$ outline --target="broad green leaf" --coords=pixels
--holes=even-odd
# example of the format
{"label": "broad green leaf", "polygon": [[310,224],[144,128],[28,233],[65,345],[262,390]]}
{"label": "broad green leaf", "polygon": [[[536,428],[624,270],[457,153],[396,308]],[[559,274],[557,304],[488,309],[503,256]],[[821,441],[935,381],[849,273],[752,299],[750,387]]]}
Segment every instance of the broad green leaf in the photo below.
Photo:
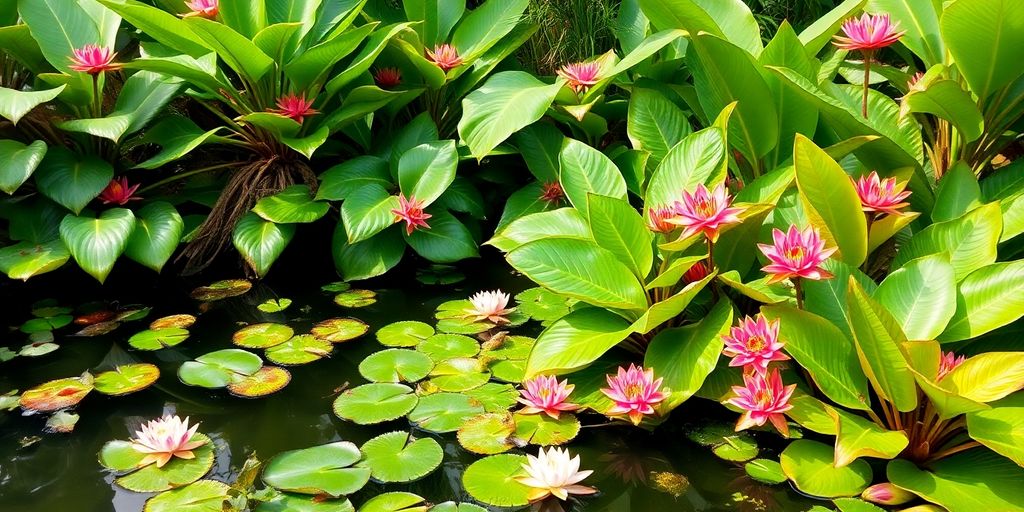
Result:
{"label": "broad green leaf", "polygon": [[834,460],[835,467],[839,468],[847,466],[860,457],[876,457],[886,459],[892,459],[899,455],[910,442],[904,432],[887,430],[860,416],[827,406],[827,413],[834,418],[836,426],[836,442]]}
{"label": "broad green leaf", "polygon": [[716,172],[726,155],[725,141],[719,128],[710,127],[686,136],[671,149],[653,173],[648,184],[644,204],[644,210],[671,205],[681,199],[683,190],[693,192],[697,185],[704,184],[713,189],[719,178],[724,179],[724,176],[719,177]]}
{"label": "broad green leaf", "polygon": [[[11,24],[0,23],[0,48],[4,48],[9,56],[24,66],[33,73],[38,74],[44,73],[54,70],[45,58],[38,44],[32,35],[28,26],[24,24],[15,24],[12,20]],[[17,1],[7,3],[13,10],[13,17],[17,19]]]}
{"label": "broad green leaf", "polygon": [[0,271],[6,274],[9,278],[25,280],[33,276],[55,270],[65,264],[71,256],[63,241],[58,238],[47,242],[39,243],[25,241],[0,249]]}
{"label": "broad green leaf", "polygon": [[1000,242],[1004,242],[1024,232],[1024,172],[1021,172],[1024,160],[1005,167],[980,182],[985,202],[999,202],[1003,218],[1003,228]]}
{"label": "broad green leaf", "polygon": [[982,204],[982,195],[980,187],[972,169],[961,160],[945,173],[940,181],[936,195],[936,204],[931,213],[932,222],[942,222],[957,219]]}
{"label": "broad green leaf", "polygon": [[716,366],[723,346],[722,335],[727,333],[732,321],[732,304],[727,300],[721,300],[715,306],[699,323],[679,328],[667,329],[659,332],[648,346],[644,359],[644,367],[653,368],[656,376],[664,378],[664,386],[671,391],[663,406],[665,411],[670,411],[685,401],[700,389],[707,377]]}
{"label": "broad green leaf", "polygon": [[21,17],[30,30],[39,47],[49,63],[62,72],[78,76],[78,72],[70,70],[72,52],[87,45],[100,43],[100,34],[93,20],[78,2],[68,2],[64,0],[18,0],[18,10]]}
{"label": "broad green leaf", "polygon": [[447,41],[449,33],[463,15],[467,6],[462,2],[452,2],[441,0],[409,0],[402,3],[407,18],[411,21],[422,21],[415,27],[425,47],[431,47]]}
{"label": "broad green leaf", "polygon": [[862,9],[867,0],[845,0],[834,8],[820,17],[801,32],[798,37],[804,45],[808,53],[816,56],[825,46],[829,45],[832,38],[839,30],[842,23]]}
{"label": "broad green leaf", "polygon": [[117,259],[124,251],[136,224],[136,218],[130,210],[119,208],[105,210],[98,218],[80,217],[68,214],[62,221],[60,227],[60,237],[79,266],[103,284]]}
{"label": "broad green leaf", "polygon": [[646,227],[644,221],[626,200],[595,194],[588,194],[587,199],[588,204],[587,213],[594,241],[600,246],[612,252],[619,260],[630,268],[636,276],[642,280],[650,272],[653,261],[653,235]]}
{"label": "broad green leaf", "polygon": [[886,308],[900,324],[907,338],[914,340],[931,340],[936,338],[946,327],[956,310],[956,286],[954,270],[945,254],[937,254],[913,260],[888,275],[873,294],[873,298]]}
{"label": "broad green leaf", "polygon": [[0,117],[5,118],[16,125],[21,118],[40,104],[45,103],[54,99],[64,90],[66,86],[61,86],[56,88],[42,91],[24,91],[0,87]]}
{"label": "broad green leaf", "polygon": [[687,284],[680,291],[669,297],[653,304],[630,326],[635,333],[646,334],[667,321],[680,315],[689,305],[701,290],[714,279],[715,274],[711,273],[703,279]]}
{"label": "broad green leaf", "polygon": [[[187,26],[208,45],[215,50],[218,56],[230,67],[248,80],[254,82],[260,80],[274,65],[274,61],[248,39],[264,27],[260,26],[252,33],[244,35],[223,24],[197,16],[190,17],[185,20]],[[255,12],[249,2],[245,2],[244,10],[248,12]],[[244,0],[231,0],[240,3]]]}
{"label": "broad green leaf", "polygon": [[[958,82],[946,78],[930,83],[924,91],[912,90],[901,100],[901,115],[906,115],[910,113],[930,113],[952,123],[964,140],[968,142],[974,141],[983,134],[984,126],[984,120],[976,102],[972,98],[969,92],[963,90]],[[920,3],[930,4],[929,0],[914,0]]]}
{"label": "broad green leaf", "polygon": [[1016,511],[1021,509],[1020,504],[1024,502],[1024,488],[1020,484],[1024,476],[1024,469],[998,454],[985,449],[973,449],[930,463],[928,469],[921,469],[908,460],[896,459],[888,464],[886,474],[888,481],[899,487],[919,495],[929,502],[937,504],[951,511],[970,511],[995,510]]}
{"label": "broad green leaf", "polygon": [[99,157],[78,155],[60,146],[49,150],[38,167],[35,177],[36,185],[42,194],[77,214],[108,185],[113,177],[113,169],[109,163]]}
{"label": "broad green leaf", "polygon": [[287,246],[296,231],[294,225],[288,224],[277,224],[264,220],[254,213],[248,212],[237,223],[232,234],[233,244],[252,270],[260,277],[265,276],[270,268]]}
{"label": "broad green leaf", "polygon": [[993,409],[967,413],[967,429],[970,436],[996,452],[1014,461],[1020,466],[1024,466],[1024,394],[1016,393],[993,404]]}
{"label": "broad green leaf", "polygon": [[649,290],[661,287],[670,287],[676,285],[693,265],[707,258],[707,254],[697,254],[699,255],[686,256],[672,260],[668,267],[659,271],[661,272],[646,283],[645,289]]}
{"label": "broad green leaf", "polygon": [[937,338],[941,341],[955,341],[973,338],[1014,321],[1024,315],[1024,261],[1018,260],[1010,262],[997,263],[980,268],[967,276],[957,289],[955,312],[945,329]]}
{"label": "broad green leaf", "polygon": [[678,142],[692,132],[686,113],[656,90],[645,88],[634,89],[630,97],[627,118],[627,134],[634,148],[650,152],[652,165],[658,164]]}
{"label": "broad green leaf", "polygon": [[568,238],[592,241],[591,230],[587,220],[575,208],[560,208],[552,211],[534,213],[522,216],[509,224],[485,244],[495,247],[505,252],[509,252],[527,243],[544,238]]}
{"label": "broad green leaf", "polygon": [[315,447],[284,452],[273,457],[265,466],[262,478],[266,484],[280,490],[309,494],[325,494],[336,496],[351,494],[359,490],[367,483],[371,472],[369,468],[351,467],[362,458],[360,451],[350,442],[340,441]]}
{"label": "broad green leaf", "polygon": [[359,364],[360,375],[372,382],[416,382],[426,377],[434,365],[433,361],[425,354],[413,350],[399,349],[388,349],[371,354]]}
{"label": "broad green leaf", "polygon": [[136,212],[136,224],[125,249],[125,256],[159,273],[174,252],[181,240],[184,229],[184,223],[181,216],[171,204],[161,201],[147,204]]}
{"label": "broad green leaf", "polygon": [[380,275],[397,265],[403,256],[406,246],[399,227],[388,229],[364,241],[354,244],[348,244],[343,222],[339,222],[336,226],[332,240],[332,254],[336,267],[344,279],[349,280],[364,279]]}
{"label": "broad green leaf", "polygon": [[454,432],[469,419],[484,412],[483,406],[474,399],[464,394],[444,392],[432,394],[421,398],[416,408],[409,415],[409,420],[423,429],[438,433]]}
{"label": "broad green leaf", "polygon": [[329,203],[314,200],[311,196],[308,184],[291,185],[276,194],[261,198],[251,210],[265,220],[280,224],[303,223],[313,222],[323,217],[329,209]]}
{"label": "broad green leaf", "polygon": [[1024,387],[1024,352],[989,352],[969,358],[946,376],[941,382],[942,387],[970,400],[985,403],[1000,399]]}
{"label": "broad green leaf", "polygon": [[416,406],[418,402],[417,396],[412,393],[412,388],[401,384],[389,383],[373,383],[359,386],[341,393],[333,404],[333,411],[338,417],[362,425],[375,424],[397,419],[410,413]]}
{"label": "broad green leaf", "polygon": [[200,37],[196,35],[182,19],[164,10],[133,0],[96,0],[115,12],[148,36],[169,47],[183,52],[192,57],[198,57],[209,53],[211,49]]}
{"label": "broad green leaf", "polygon": [[550,85],[540,81],[527,73],[518,71],[508,71],[495,74],[482,86],[465,97],[463,101],[463,114],[458,125],[458,131],[462,140],[468,145],[473,156],[479,160],[518,130],[540,119],[547,110],[563,85],[559,82]]}
{"label": "broad green leaf", "polygon": [[523,17],[524,12],[529,4],[529,0],[512,0],[496,1],[488,0],[474,9],[461,20],[452,33],[451,44],[456,47],[463,58],[470,62],[495,44],[515,27]]}
{"label": "broad green leaf", "polygon": [[1015,65],[1017,50],[1024,45],[1024,32],[1018,29],[1024,25],[1024,4],[1013,0],[969,0],[949,5],[943,10],[940,24],[942,37],[950,54],[975,95],[982,101],[1021,75],[1024,71]]}
{"label": "broad green leaf", "polygon": [[211,480],[201,480],[185,486],[162,493],[148,500],[145,505],[145,512],[218,512],[223,510],[224,504],[229,498],[230,487],[222,482]]}
{"label": "broad green leaf", "polygon": [[453,263],[460,260],[479,256],[477,243],[470,231],[464,224],[451,214],[444,210],[435,209],[428,212],[433,216],[428,221],[430,229],[417,229],[410,235],[406,235],[406,240],[411,248],[419,255],[435,263]]}
{"label": "broad green leaf", "polygon": [[946,51],[939,28],[939,16],[942,12],[938,3],[928,0],[868,0],[865,11],[874,14],[888,14],[904,33],[900,39],[901,43],[917,55],[928,66],[943,63]]}
{"label": "broad green leaf", "polygon": [[368,23],[357,28],[346,32],[325,42],[310,48],[288,61],[284,71],[296,90],[309,90],[314,84],[319,85],[324,78],[328,76],[335,64],[357,48],[360,43],[375,29],[378,23]]}
{"label": "broad green leaf", "polygon": [[832,447],[816,441],[800,439],[790,443],[780,455],[780,463],[784,472],[793,482],[798,489],[810,495],[830,498],[857,495],[872,482],[872,468],[864,461],[854,461],[848,465],[840,467],[833,465],[834,454]]}
{"label": "broad green leaf", "polygon": [[[766,168],[775,168],[792,156],[793,142],[796,134],[813,134],[818,124],[818,111],[796,92],[784,85],[779,77],[770,73],[762,73],[774,100],[778,114],[779,130],[779,141],[774,150],[765,158]],[[788,21],[783,21],[776,34],[767,45],[758,60],[758,64],[791,68],[806,78],[813,78],[816,72],[817,64],[808,53]],[[836,159],[842,158],[832,155]]]}
{"label": "broad green leaf", "polygon": [[160,152],[135,166],[134,168],[154,169],[180,158],[206,142],[218,132],[223,127],[217,127],[205,132],[189,119],[178,115],[170,115],[162,118],[157,124],[146,130],[139,142],[157,144],[161,147]]}
{"label": "broad green leaf", "polygon": [[813,226],[818,227],[828,246],[834,244],[840,249],[835,257],[852,266],[859,266],[867,256],[867,225],[856,190],[852,182],[840,166],[809,139],[799,134],[795,137],[794,156],[797,184],[802,202]]}
{"label": "broad green leaf", "polygon": [[[409,28],[413,23],[397,23],[377,29],[367,40],[361,51],[349,62],[347,67],[328,81],[324,88],[329,98],[341,91],[345,86],[370,69],[376,59],[395,36]],[[359,13],[357,9],[353,14]]]}
{"label": "broad green leaf", "polygon": [[35,141],[28,145],[23,144],[15,140],[3,139],[0,143],[0,190],[12,195],[34,172],[43,160],[47,150],[47,144],[42,141]]}
{"label": "broad green leaf", "polygon": [[848,282],[847,305],[847,314],[861,366],[878,396],[894,405],[897,410],[905,412],[915,409],[917,405],[917,386],[901,346],[907,340],[897,321],[882,305],[870,298],[854,277],[850,277]]}
{"label": "broad green leaf", "polygon": [[599,151],[577,140],[566,138],[559,155],[561,170],[559,180],[566,196],[575,208],[587,216],[588,197],[591,193],[625,200],[627,193],[626,184],[619,170],[609,158]]}
{"label": "broad green leaf", "polygon": [[232,0],[219,0],[219,16],[225,25],[244,36],[251,39],[268,24],[266,1]]}
{"label": "broad green leaf", "polygon": [[685,29],[691,34],[705,32],[731,41],[748,53],[756,56],[762,49],[760,33],[757,23],[749,8],[740,0],[640,0],[639,4],[643,12],[653,25],[660,30],[675,28]]}
{"label": "broad green leaf", "polygon": [[145,70],[181,78],[210,94],[223,94],[218,91],[227,91],[230,95],[234,89],[220,71],[216,67],[216,55],[211,52],[204,57],[197,59],[184,55],[154,57],[146,54],[124,65],[125,69],[136,69]]}
{"label": "broad green leaf", "polygon": [[588,365],[596,360],[603,354],[626,338],[631,331],[629,323],[617,315],[606,310],[597,308],[583,308],[572,312],[557,320],[538,337],[528,359],[526,373],[527,378],[542,374],[564,374]]}
{"label": "broad green leaf", "polygon": [[387,161],[377,157],[368,155],[363,155],[343,162],[330,168],[319,176],[319,185],[315,199],[320,200],[344,200],[356,190],[367,184],[375,184],[385,188],[392,187],[391,177],[389,173]]}
{"label": "broad green leaf", "polygon": [[901,215],[887,215],[880,219],[872,222],[869,231],[867,250],[870,255],[879,247],[894,236],[901,230],[908,226],[921,215],[917,212],[912,212]]}
{"label": "broad green leaf", "polygon": [[553,124],[546,122],[539,122],[530,125],[513,134],[512,141],[525,161],[528,169],[539,182],[546,183],[557,182],[560,172],[559,154],[564,143],[565,136]]}
{"label": "broad green leaf", "polygon": [[[362,445],[363,459],[359,465],[370,468],[372,477],[379,482],[409,482],[417,480],[431,473],[440,466],[444,453],[438,442],[431,438],[411,439],[409,432],[390,432],[373,438]],[[417,502],[423,500],[417,496]]]}
{"label": "broad green leaf", "polygon": [[913,236],[908,243],[902,246],[892,262],[891,268],[898,268],[910,260],[933,254],[942,253],[949,254],[958,282],[964,280],[970,273],[995,261],[998,241],[1001,230],[1001,213],[998,204],[990,203],[976,209],[957,219],[933,224]]}
{"label": "broad green leaf", "polygon": [[399,208],[398,198],[389,194],[384,188],[376,184],[367,184],[353,191],[342,204],[341,211],[341,217],[348,235],[348,243],[353,244],[363,241],[373,236],[396,223],[396,215],[391,211]]}
{"label": "broad green leaf", "polygon": [[936,383],[933,377],[927,377],[919,372],[912,370],[919,387],[928,398],[935,410],[940,420],[946,420],[971,412],[989,409],[988,405],[962,396]]}
{"label": "broad green leaf", "polygon": [[474,499],[487,504],[502,507],[521,507],[529,504],[529,499],[531,488],[519,482],[517,478],[527,475],[521,467],[528,462],[524,455],[502,454],[485,457],[474,462],[466,469],[462,476],[462,486]]}
{"label": "broad green leaf", "polygon": [[116,142],[121,141],[124,137],[140,130],[177,95],[183,84],[181,79],[147,71],[141,71],[132,75],[125,83],[119,94],[113,111],[106,117],[90,119],[77,119],[60,123],[59,126],[64,130],[87,133]]}
{"label": "broad green leaf", "polygon": [[414,198],[423,202],[424,207],[428,206],[436,200],[452,183],[455,177],[458,160],[455,141],[450,140],[421,144],[406,151],[401,155],[398,165],[398,181],[400,190],[410,199]]}

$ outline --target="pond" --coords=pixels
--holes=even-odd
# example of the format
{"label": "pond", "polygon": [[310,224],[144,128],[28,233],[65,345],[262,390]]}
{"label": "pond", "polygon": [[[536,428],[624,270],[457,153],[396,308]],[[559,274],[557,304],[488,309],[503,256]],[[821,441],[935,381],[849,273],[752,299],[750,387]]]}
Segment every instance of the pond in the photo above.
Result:
{"label": "pond", "polygon": [[[130,363],[149,362],[160,368],[161,376],[153,387],[125,396],[90,395],[73,410],[82,417],[71,434],[42,433],[44,421],[39,415],[21,416],[18,410],[0,414],[0,509],[9,512],[62,510],[140,512],[151,494],[130,492],[113,483],[114,474],[98,465],[96,454],[109,440],[130,438],[141,422],[169,413],[200,422],[200,431],[213,438],[217,458],[208,478],[233,483],[245,459],[254,453],[264,461],[281,452],[345,440],[360,445],[381,433],[410,429],[416,438],[434,437],[445,450],[442,466],[425,478],[406,484],[369,484],[350,498],[356,506],[387,490],[414,492],[433,504],[449,500],[473,502],[460,483],[465,467],[481,457],[462,449],[454,433],[437,434],[413,427],[406,418],[370,426],[355,425],[332,414],[332,403],[340,390],[366,383],[357,366],[367,356],[383,348],[373,334],[381,327],[401,319],[434,323],[434,309],[447,300],[462,299],[479,289],[500,288],[515,294],[530,286],[527,281],[480,266],[460,269],[468,278],[452,285],[428,286],[415,280],[411,269],[402,269],[389,278],[360,285],[377,291],[377,302],[366,307],[346,308],[334,304],[332,293],[321,290],[328,272],[278,274],[243,295],[203,305],[189,298],[190,289],[207,281],[172,278],[154,282],[153,277],[121,268],[103,288],[70,272],[47,275],[28,284],[4,283],[5,321],[15,328],[31,317],[31,304],[41,299],[54,298],[63,306],[77,306],[98,300],[120,308],[139,303],[153,308],[144,320],[127,321],[109,334],[93,337],[71,337],[81,326],[72,324],[54,331],[59,350],[36,358],[19,358],[17,364],[0,363],[0,392],[28,388],[51,380]],[[586,482],[601,492],[570,505],[571,510],[653,510],[672,505],[673,510],[804,510],[814,504],[784,484],[771,486],[752,481],[740,464],[718,459],[708,448],[687,439],[686,433],[706,423],[731,421],[729,413],[711,402],[695,399],[673,413],[671,420],[652,433],[592,414],[581,414],[583,428],[569,448],[582,456],[582,467],[596,471]],[[370,325],[362,338],[336,345],[330,357],[290,369],[292,380],[283,390],[261,399],[236,398],[225,391],[186,386],[175,374],[182,363],[209,352],[232,347],[232,334],[246,324],[269,322],[288,324],[299,334],[321,319],[354,316]],[[128,338],[161,316],[186,313],[198,316],[188,339],[179,345],[152,352],[136,350],[127,344]],[[266,313],[256,307],[266,299],[289,298],[294,303],[282,312]],[[16,351],[27,335],[12,329],[5,344]],[[530,321],[514,333],[535,336],[541,327]],[[762,457],[771,453],[771,447],[762,447]]]}

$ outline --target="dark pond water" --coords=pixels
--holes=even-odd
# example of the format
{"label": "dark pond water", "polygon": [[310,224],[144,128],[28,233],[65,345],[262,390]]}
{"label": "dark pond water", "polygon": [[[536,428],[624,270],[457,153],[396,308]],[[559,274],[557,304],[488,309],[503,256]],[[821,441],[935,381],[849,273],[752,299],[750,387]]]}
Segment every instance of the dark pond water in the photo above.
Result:
{"label": "dark pond water", "polygon": [[[330,408],[339,386],[363,384],[356,367],[365,356],[380,348],[372,334],[377,328],[400,319],[432,322],[434,308],[444,300],[464,298],[474,291],[499,287],[515,293],[530,285],[505,273],[505,263],[492,258],[489,272],[478,262],[465,269],[467,280],[447,287],[425,286],[415,280],[412,268],[401,268],[389,278],[363,285],[379,291],[378,303],[365,308],[347,310],[334,304],[319,286],[334,280],[332,271],[318,265],[290,265],[291,273],[279,271],[241,297],[218,302],[190,328],[191,337],[179,346],[154,352],[132,350],[125,341],[161,315],[197,312],[197,303],[187,297],[193,287],[220,278],[241,277],[230,269],[212,272],[200,280],[161,277],[121,262],[104,288],[75,271],[43,275],[27,284],[6,282],[0,285],[3,324],[16,327],[30,317],[30,305],[35,300],[51,297],[70,307],[95,299],[154,306],[148,319],[123,325],[108,335],[92,338],[69,338],[73,325],[56,332],[60,350],[38,358],[18,358],[0,365],[0,393],[129,362],[148,362],[159,366],[162,375],[155,386],[133,395],[112,398],[93,392],[75,409],[82,417],[72,434],[44,434],[42,417],[0,412],[0,511],[7,512],[139,512],[149,495],[125,491],[112,483],[113,477],[98,465],[95,454],[110,439],[128,439],[140,422],[171,412],[201,422],[200,430],[216,440],[217,458],[210,478],[231,482],[247,456],[255,452],[265,460],[280,452],[344,439],[360,444],[383,432],[410,428],[405,419],[374,427],[358,426],[336,418]],[[807,510],[813,503],[786,486],[765,486],[748,479],[740,465],[719,460],[709,450],[686,439],[683,429],[711,418],[729,420],[731,416],[715,404],[694,400],[674,412],[672,420],[653,433],[622,426],[586,426],[570,447],[583,458],[582,467],[597,470],[585,483],[600,488],[601,494],[571,506],[572,510],[648,511]],[[317,321],[338,316],[354,316],[367,322],[372,330],[363,338],[337,346],[331,358],[290,369],[294,379],[283,391],[265,398],[249,400],[182,384],[175,375],[180,363],[210,351],[232,347],[230,337],[242,324],[268,321],[288,323],[299,333]],[[369,485],[351,499],[357,507],[369,497],[384,491],[410,490],[435,503],[452,499],[471,501],[461,488],[461,471],[478,457],[462,450],[454,435],[435,436],[445,449],[443,467],[423,480],[404,485]],[[295,303],[283,313],[265,314],[254,307],[267,298],[290,297]],[[0,341],[15,350],[24,343],[25,335],[12,329]],[[605,423],[598,417],[583,417],[584,425]],[[21,448],[23,439],[41,436],[38,442]],[[680,476],[664,480],[652,477],[652,472]]]}

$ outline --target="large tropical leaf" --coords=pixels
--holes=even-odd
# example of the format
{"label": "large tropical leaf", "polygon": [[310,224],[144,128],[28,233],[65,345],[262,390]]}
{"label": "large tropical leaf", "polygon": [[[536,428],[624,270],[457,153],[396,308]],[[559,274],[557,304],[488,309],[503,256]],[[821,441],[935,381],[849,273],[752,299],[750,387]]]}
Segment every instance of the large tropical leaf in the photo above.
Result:
{"label": "large tropical leaf", "polygon": [[49,150],[39,165],[34,177],[38,188],[42,194],[77,214],[108,185],[113,177],[113,168],[108,162],[95,156],[86,156],[78,155],[63,147],[57,147]]}
{"label": "large tropical leaf", "polygon": [[99,31],[94,21],[79,3],[62,0],[18,0],[19,14],[31,31],[43,54],[52,66],[65,73],[78,74],[70,69],[72,52],[89,44],[98,44],[101,40]]}
{"label": "large tropical leaf", "polygon": [[587,365],[595,361],[603,354],[626,338],[631,331],[628,323],[621,317],[609,311],[598,308],[584,308],[572,312],[557,320],[538,337],[527,362],[526,371],[526,379],[541,374],[552,374],[567,373]]}
{"label": "large tropical leaf", "polygon": [[585,215],[587,214],[589,193],[615,198],[626,199],[627,191],[625,181],[615,164],[605,155],[593,147],[574,139],[566,138],[559,155],[561,169],[560,182],[566,196],[575,208]]}
{"label": "large tropical leaf", "polygon": [[136,218],[130,210],[119,208],[105,210],[98,218],[82,217],[68,214],[62,221],[60,227],[60,237],[79,266],[100,282],[104,282],[118,257],[124,252],[136,224]]}
{"label": "large tropical leaf", "polygon": [[61,86],[56,88],[40,91],[24,91],[0,87],[0,117],[5,118],[16,125],[21,118],[40,104],[45,103],[54,99],[64,90],[66,86]]}
{"label": "large tropical leaf", "polygon": [[353,244],[349,243],[343,222],[338,222],[332,240],[332,253],[336,268],[345,280],[354,280],[365,279],[383,274],[398,264],[404,254],[406,244],[402,237],[401,228],[397,226],[390,228],[366,240]]}
{"label": "large tropical leaf", "polygon": [[724,180],[726,176],[720,176],[717,172],[726,156],[725,140],[722,131],[716,127],[710,127],[689,135],[675,145],[657,167],[648,183],[644,205],[645,209],[667,206],[681,199],[682,191],[692,192],[698,184],[706,184],[711,188],[720,180]]}
{"label": "large tropical leaf", "polygon": [[600,246],[612,252],[620,261],[628,266],[639,279],[643,280],[651,270],[653,259],[653,234],[647,229],[643,219],[626,200],[590,193],[587,198],[588,206],[586,210],[594,241]]}
{"label": "large tropical leaf", "polygon": [[98,118],[76,119],[59,123],[60,128],[68,131],[81,132],[108,139],[117,143],[124,137],[140,130],[177,95],[183,84],[180,79],[148,71],[141,71],[131,76],[125,83],[119,95],[113,111],[106,117]]}
{"label": "large tropical leaf", "polygon": [[[214,49],[219,57],[236,72],[252,82],[257,81],[273,67],[274,61],[255,45],[248,37],[253,37],[255,33],[244,35],[223,24],[200,17],[191,17],[186,19],[186,25],[209,46]],[[255,10],[248,6],[246,10]]]}
{"label": "large tropical leaf", "polygon": [[35,141],[28,145],[12,140],[2,139],[0,143],[0,190],[8,194],[13,194],[34,172],[43,160],[47,150],[47,144],[42,141]]}
{"label": "large tropical leaf", "polygon": [[1019,485],[1024,478],[1024,469],[998,454],[983,448],[977,448],[930,463],[928,469],[918,468],[913,462],[903,459],[895,459],[888,464],[886,474],[888,481],[897,486],[921,496],[929,502],[938,504],[950,511],[1020,511],[1024,498],[1024,486]]}
{"label": "large tropical leaf", "polygon": [[443,209],[435,208],[428,211],[432,216],[428,221],[430,229],[416,229],[412,234],[406,236],[409,246],[421,256],[436,263],[453,263],[463,259],[479,257],[477,243],[467,227],[450,213]]}
{"label": "large tropical leaf", "polygon": [[184,221],[173,205],[166,202],[158,201],[146,205],[137,211],[135,228],[124,251],[127,257],[159,273],[164,265],[169,259],[180,242],[184,228]]}
{"label": "large tropical leaf", "polygon": [[0,249],[0,271],[6,274],[9,278],[25,280],[36,275],[54,270],[64,265],[70,257],[70,253],[62,240],[56,239],[41,243],[25,241]]}
{"label": "large tropical leaf", "polygon": [[880,14],[888,14],[904,33],[900,39],[901,43],[916,54],[928,66],[943,63],[946,50],[939,29],[939,15],[942,11],[933,0],[868,0],[865,11]]}
{"label": "large tropical leaf", "polygon": [[244,215],[236,225],[232,236],[234,245],[250,267],[259,277],[263,277],[287,246],[294,234],[296,228],[291,224],[277,224],[263,219],[255,213],[249,212]]}
{"label": "large tropical leaf", "polygon": [[408,197],[421,201],[427,206],[434,202],[454,181],[458,162],[455,141],[450,140],[427,143],[414,147],[404,152],[399,159],[398,170],[398,181],[400,190]]}
{"label": "large tropical leaf", "polygon": [[679,141],[691,133],[691,128],[685,113],[656,89],[638,88],[631,93],[627,116],[627,134],[634,148],[647,151],[651,154],[651,163],[657,165]]}
{"label": "large tropical leaf", "polygon": [[456,47],[465,60],[470,61],[485,52],[511,31],[519,22],[529,4],[529,0],[488,0],[465,16],[455,28],[451,40],[452,45]]}
{"label": "large tropical leaf", "polygon": [[589,241],[593,240],[589,223],[576,209],[567,207],[545,212],[539,212],[525,215],[510,223],[490,240],[486,243],[508,253],[522,245],[543,238],[571,238]]}
{"label": "large tropical leaf", "polygon": [[937,338],[941,341],[955,341],[972,338],[1008,324],[1024,315],[1024,260],[997,263],[980,268],[967,276],[957,289],[955,312],[945,329]]}
{"label": "large tropical leaf", "polygon": [[960,71],[977,97],[983,101],[996,91],[1009,84],[1024,72],[1019,66],[1015,65],[1019,49],[1024,45],[1024,4],[1014,0],[969,0],[948,5],[943,11],[941,21],[942,38]]}
{"label": "large tropical leaf", "polygon": [[902,246],[892,263],[892,268],[898,268],[910,260],[933,254],[942,253],[948,254],[958,282],[963,280],[968,274],[995,261],[1001,228],[1001,212],[998,204],[991,203],[976,209],[957,219],[933,224],[913,236],[908,243]]}
{"label": "large tropical leaf", "polygon": [[398,198],[389,194],[384,188],[377,184],[367,184],[353,191],[342,204],[341,217],[345,225],[349,243],[353,244],[365,240],[392,225],[396,222],[396,215],[391,211],[399,208]]}
{"label": "large tropical leaf", "polygon": [[886,308],[901,325],[904,333],[910,340],[931,340],[936,338],[946,327],[956,310],[956,286],[954,270],[946,254],[936,254],[911,261],[885,278],[873,294],[875,299]]}
{"label": "large tropical leaf", "polygon": [[558,92],[563,87],[561,83],[547,84],[524,72],[516,71],[508,71],[495,74],[482,86],[465,97],[463,101],[463,115],[457,128],[461,138],[469,147],[472,155],[479,160],[518,130],[540,119],[548,109]]}
{"label": "large tropical leaf", "polygon": [[715,306],[699,323],[680,328],[667,329],[658,333],[651,342],[644,357],[644,367],[653,368],[656,375],[664,379],[664,386],[671,391],[663,406],[668,410],[675,408],[699,390],[707,377],[716,366],[723,346],[722,335],[727,333],[732,321],[732,304],[727,300],[721,300]]}
{"label": "large tropical leaf", "polygon": [[748,6],[740,0],[640,0],[639,4],[643,12],[653,25],[660,30],[676,28],[685,29],[693,35],[703,31],[728,40],[750,54],[756,55],[761,52],[762,46],[758,25]]}

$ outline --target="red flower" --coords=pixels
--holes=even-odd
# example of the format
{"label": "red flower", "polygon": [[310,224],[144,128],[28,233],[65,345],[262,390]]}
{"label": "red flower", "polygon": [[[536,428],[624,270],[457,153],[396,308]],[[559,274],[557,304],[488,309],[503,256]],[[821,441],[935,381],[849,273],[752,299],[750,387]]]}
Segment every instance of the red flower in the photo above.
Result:
{"label": "red flower", "polygon": [[898,23],[891,23],[888,14],[871,15],[865,12],[860,19],[854,17],[847,20],[841,25],[846,37],[836,35],[833,42],[837,47],[847,50],[860,50],[869,52],[889,46],[898,41],[906,31],[897,31]]}
{"label": "red flower", "polygon": [[110,70],[116,70],[121,68],[121,64],[112,62],[116,54],[111,49],[92,44],[89,44],[79,49],[74,49],[70,67],[73,71],[85,72],[91,75],[96,75],[102,72]]}
{"label": "red flower", "polygon": [[398,209],[392,209],[391,212],[396,215],[396,221],[400,222],[404,220],[407,224],[406,227],[407,235],[411,235],[418,226],[427,229],[431,229],[426,220],[433,216],[423,211],[423,202],[412,197],[406,198],[403,194],[399,194],[399,202],[400,205]]}
{"label": "red flower", "polygon": [[599,67],[597,62],[578,62],[569,64],[563,66],[557,71],[557,75],[567,80],[567,85],[578,95],[585,92],[591,87],[595,85],[599,82]]}
{"label": "red flower", "polygon": [[401,84],[402,78],[400,70],[393,67],[384,67],[376,70],[373,75],[376,85],[383,89],[391,89]]}
{"label": "red flower", "polygon": [[103,204],[111,204],[124,205],[130,201],[143,199],[133,195],[140,185],[137,184],[129,186],[127,178],[123,176],[119,178],[112,179],[98,197]]}
{"label": "red flower", "polygon": [[683,280],[684,284],[688,284],[702,280],[710,274],[710,269],[707,263],[700,261],[691,266],[683,275]]}
{"label": "red flower", "polygon": [[190,0],[185,2],[187,6],[191,9],[191,12],[183,15],[184,17],[195,16],[199,16],[213,19],[219,12],[219,0]]}
{"label": "red flower", "polygon": [[313,100],[306,100],[304,92],[301,95],[289,94],[278,99],[276,103],[278,109],[270,109],[270,112],[277,113],[290,118],[301,124],[305,117],[311,116],[320,113],[312,107]]}
{"label": "red flower", "polygon": [[543,191],[540,199],[549,203],[557,203],[566,197],[562,188],[559,182],[551,182],[543,185]]}
{"label": "red flower", "polygon": [[426,58],[446,72],[462,64],[463,60],[455,47],[449,44],[442,44],[437,46],[432,50],[426,48]]}

